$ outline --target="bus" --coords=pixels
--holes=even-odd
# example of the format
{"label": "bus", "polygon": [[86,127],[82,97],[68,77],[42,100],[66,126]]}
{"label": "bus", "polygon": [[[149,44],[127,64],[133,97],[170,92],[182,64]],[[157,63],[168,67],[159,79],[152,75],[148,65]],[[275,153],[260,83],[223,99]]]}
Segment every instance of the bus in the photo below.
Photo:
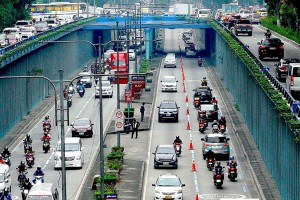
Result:
{"label": "bus", "polygon": [[77,13],[79,9],[80,14],[86,12],[87,6],[87,4],[82,2],[77,3],[63,2],[51,2],[53,3],[45,4],[32,4],[30,8],[30,10],[32,14],[39,13],[47,13],[51,14],[66,13]]}

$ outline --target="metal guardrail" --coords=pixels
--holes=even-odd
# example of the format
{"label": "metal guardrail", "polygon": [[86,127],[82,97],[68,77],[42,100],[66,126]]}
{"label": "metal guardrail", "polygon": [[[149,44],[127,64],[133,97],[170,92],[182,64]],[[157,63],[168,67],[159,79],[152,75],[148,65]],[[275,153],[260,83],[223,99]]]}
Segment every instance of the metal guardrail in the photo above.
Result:
{"label": "metal guardrail", "polygon": [[221,22],[216,21],[223,29],[224,30],[232,36],[232,38],[241,45],[244,46],[244,50],[247,51],[248,55],[250,55],[252,59],[254,59],[256,64],[260,66],[261,70],[263,70],[265,75],[273,85],[275,88],[279,90],[286,99],[291,107],[291,110],[294,114],[296,110],[296,106],[300,104],[300,102],[299,101],[294,99],[294,98],[287,90],[271,73],[268,68],[266,68],[256,56],[254,56],[247,46],[246,46],[238,39],[236,35],[231,32],[227,27],[220,23]]}

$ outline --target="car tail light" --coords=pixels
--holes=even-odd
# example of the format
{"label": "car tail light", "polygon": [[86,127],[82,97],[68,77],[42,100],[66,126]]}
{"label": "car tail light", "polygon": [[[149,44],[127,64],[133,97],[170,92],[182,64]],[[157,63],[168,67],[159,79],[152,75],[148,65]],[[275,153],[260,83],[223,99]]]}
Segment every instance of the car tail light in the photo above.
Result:
{"label": "car tail light", "polygon": [[295,76],[291,75],[291,81],[294,81],[294,77]]}
{"label": "car tail light", "polygon": [[211,146],[209,144],[205,144],[205,146]]}
{"label": "car tail light", "polygon": [[229,146],[229,144],[227,143],[225,143],[224,146]]}
{"label": "car tail light", "polygon": [[266,47],[261,45],[260,48],[261,49],[265,49]]}
{"label": "car tail light", "polygon": [[250,26],[251,30],[253,28],[251,24]]}
{"label": "car tail light", "polygon": [[231,171],[235,171],[235,168],[231,167],[230,169]]}
{"label": "car tail light", "polygon": [[287,67],[283,66],[279,68],[281,69],[279,70],[286,71],[287,69]]}
{"label": "car tail light", "polygon": [[282,45],[278,47],[280,48],[278,49],[284,49],[284,46]]}

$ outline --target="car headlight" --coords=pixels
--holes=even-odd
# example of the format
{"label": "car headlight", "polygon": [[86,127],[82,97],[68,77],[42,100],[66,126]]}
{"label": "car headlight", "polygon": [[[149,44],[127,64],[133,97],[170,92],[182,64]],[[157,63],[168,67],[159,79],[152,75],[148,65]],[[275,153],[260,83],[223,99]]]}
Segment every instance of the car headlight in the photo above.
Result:
{"label": "car headlight", "polygon": [[182,188],[181,188],[176,192],[179,194],[183,193],[182,192]]}
{"label": "car headlight", "polygon": [[156,189],[155,188],[155,193],[160,193],[160,190]]}
{"label": "car headlight", "polygon": [[73,131],[76,131],[76,129],[74,128],[70,129]]}
{"label": "car headlight", "polygon": [[87,127],[87,130],[91,130],[92,128],[93,127],[89,127],[88,129]]}
{"label": "car headlight", "polygon": [[159,161],[160,160],[158,156],[156,156],[155,159],[157,161]]}
{"label": "car headlight", "polygon": [[81,156],[80,155],[75,158],[77,160],[81,160]]}
{"label": "car headlight", "polygon": [[173,156],[172,160],[175,161],[176,161],[176,156]]}

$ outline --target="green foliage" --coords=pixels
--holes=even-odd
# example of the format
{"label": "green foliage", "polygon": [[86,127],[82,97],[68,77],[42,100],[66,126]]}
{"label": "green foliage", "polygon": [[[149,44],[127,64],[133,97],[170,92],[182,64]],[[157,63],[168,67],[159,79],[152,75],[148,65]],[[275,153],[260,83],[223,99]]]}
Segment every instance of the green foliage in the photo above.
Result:
{"label": "green foliage", "polygon": [[107,156],[108,159],[122,159],[124,155],[124,153],[122,152],[117,152],[119,151],[115,152],[110,152]]}
{"label": "green foliage", "polygon": [[263,26],[284,36],[298,43],[300,43],[300,32],[298,32],[290,28],[286,28],[282,26],[277,26],[276,23],[276,17],[274,16],[269,16],[262,19],[261,18],[261,22],[262,26]]}
{"label": "green foliage", "polygon": [[122,163],[118,160],[110,160],[107,162],[107,166],[109,169],[116,170],[120,170],[122,167]]}
{"label": "green foliage", "polygon": [[[104,194],[116,194],[115,186],[113,185],[104,185]],[[98,190],[97,190],[94,192],[94,196],[96,200],[100,200],[101,198],[101,192],[99,188]]]}

